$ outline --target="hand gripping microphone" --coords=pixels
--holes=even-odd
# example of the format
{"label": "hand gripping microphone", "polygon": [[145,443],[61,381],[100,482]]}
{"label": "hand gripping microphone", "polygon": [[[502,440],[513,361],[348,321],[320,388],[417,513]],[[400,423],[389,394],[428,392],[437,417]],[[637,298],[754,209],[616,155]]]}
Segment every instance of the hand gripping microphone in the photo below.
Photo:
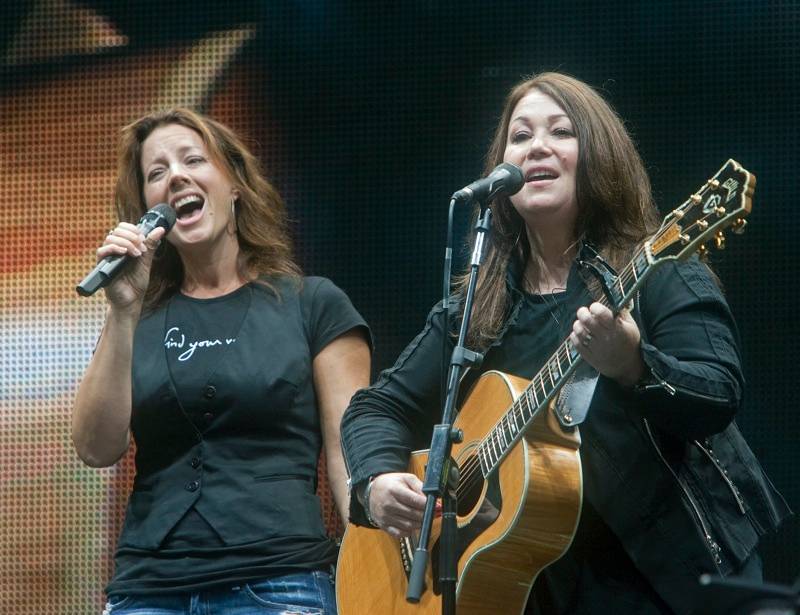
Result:
{"label": "hand gripping microphone", "polygon": [[[75,287],[80,296],[90,296],[103,287],[107,286],[120,272],[131,259],[126,253],[125,255],[108,256],[98,262],[94,269]],[[176,211],[166,203],[162,203],[148,210],[139,221],[138,228],[146,237],[151,231],[159,227],[165,228],[168,233],[176,221]]]}
{"label": "hand gripping microphone", "polygon": [[501,163],[486,177],[478,180],[459,190],[453,194],[452,199],[463,203],[477,202],[484,203],[491,199],[501,192],[510,195],[517,193],[525,183],[522,171],[519,167],[511,163]]}

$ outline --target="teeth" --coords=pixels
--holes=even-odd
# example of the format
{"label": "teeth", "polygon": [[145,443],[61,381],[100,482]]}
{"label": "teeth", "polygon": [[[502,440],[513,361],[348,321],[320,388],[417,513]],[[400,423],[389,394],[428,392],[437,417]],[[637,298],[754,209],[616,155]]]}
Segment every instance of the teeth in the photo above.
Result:
{"label": "teeth", "polygon": [[202,201],[202,199],[196,195],[191,195],[184,197],[175,202],[174,207],[177,210],[183,206],[189,203]]}

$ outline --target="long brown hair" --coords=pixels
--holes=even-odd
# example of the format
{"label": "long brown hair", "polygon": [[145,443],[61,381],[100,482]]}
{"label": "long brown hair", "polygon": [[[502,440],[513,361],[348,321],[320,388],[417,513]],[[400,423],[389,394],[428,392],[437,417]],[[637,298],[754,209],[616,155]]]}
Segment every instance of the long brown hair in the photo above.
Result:
{"label": "long brown hair", "polygon": [[[635,247],[658,228],[659,216],[652,198],[650,182],[640,157],[620,118],[607,102],[589,85],[564,74],[548,72],[523,80],[510,90],[485,161],[486,175],[503,161],[512,113],[520,100],[532,90],[537,90],[553,99],[567,114],[577,135],[579,150],[576,183],[578,211],[574,238],[589,240],[613,266],[618,267],[630,258]],[[484,264],[480,270],[468,339],[471,344],[484,349],[496,337],[511,305],[506,279],[509,263],[514,261],[522,272],[529,258],[537,262],[536,246],[530,245],[523,220],[506,196],[495,198],[492,206],[493,224]],[[468,277],[464,274],[457,282],[458,289],[465,293]]]}
{"label": "long brown hair", "polygon": [[[238,264],[239,272],[245,279],[251,280],[280,275],[299,279],[300,269],[294,261],[285,205],[277,191],[265,178],[257,160],[237,135],[223,124],[186,108],[176,108],[144,116],[122,129],[115,196],[115,206],[120,220],[135,223],[147,210],[143,192],[144,181],[141,165],[142,144],[155,129],[164,125],[177,124],[193,130],[200,135],[214,163],[219,164],[231,179],[238,192],[235,215],[240,252]],[[164,240],[154,260],[144,304],[144,310],[154,309],[180,288],[184,273],[182,263],[175,247]]]}

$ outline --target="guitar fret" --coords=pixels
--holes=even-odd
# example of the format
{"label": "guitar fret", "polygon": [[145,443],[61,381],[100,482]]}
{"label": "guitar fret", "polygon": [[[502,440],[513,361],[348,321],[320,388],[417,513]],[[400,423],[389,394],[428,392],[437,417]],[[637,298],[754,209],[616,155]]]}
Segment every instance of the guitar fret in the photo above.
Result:
{"label": "guitar fret", "polygon": [[561,352],[565,357],[569,365],[570,367],[574,361],[573,362],[573,357],[571,356],[570,347],[569,343],[567,343],[562,346],[561,351]]}
{"label": "guitar fret", "polygon": [[486,453],[485,448],[482,444],[478,449],[478,455],[482,471],[484,476],[488,475],[491,468],[490,464],[486,461]]}
{"label": "guitar fret", "polygon": [[522,420],[523,428],[527,420],[527,416],[530,412],[530,393],[527,387],[519,399],[520,417]]}
{"label": "guitar fret", "polygon": [[543,400],[547,398],[548,392],[545,387],[545,383],[541,375],[538,379],[543,395]]}
{"label": "guitar fret", "polygon": [[508,414],[504,414],[498,425],[502,439],[503,449],[505,453],[510,448],[515,439],[515,434],[510,421]]}
{"label": "guitar fret", "polygon": [[571,342],[569,342],[568,345],[568,353],[571,359],[571,362],[573,362],[579,358],[579,352]]}
{"label": "guitar fret", "polygon": [[500,423],[500,429],[503,440],[502,444],[504,449],[507,449],[510,444],[512,440],[506,420],[506,416],[502,416]]}
{"label": "guitar fret", "polygon": [[508,448],[508,442],[506,436],[505,430],[502,424],[502,418],[497,430],[498,436],[498,443],[502,451]]}
{"label": "guitar fret", "polygon": [[[527,404],[527,395],[522,395],[518,403],[518,412],[515,411],[515,426],[518,432],[525,428],[524,410],[524,405]],[[522,424],[521,426],[517,424],[517,418],[522,419]]]}
{"label": "guitar fret", "polygon": [[533,402],[533,392],[530,386],[526,389],[526,408],[527,414],[524,415],[524,424],[528,425],[535,415],[537,407]]}
{"label": "guitar fret", "polygon": [[514,416],[516,413],[516,401],[514,406],[512,406],[512,411],[511,415],[505,415],[504,419],[505,421],[512,440],[517,436],[518,428]]}
{"label": "guitar fret", "polygon": [[487,473],[491,471],[494,465],[494,462],[492,458],[492,454],[490,444],[490,439],[485,440],[485,447],[484,454],[486,461],[487,469]]}
{"label": "guitar fret", "polygon": [[551,374],[551,380],[553,383],[554,388],[562,375],[559,362],[558,361],[558,357],[556,354],[554,363],[552,359],[549,363]]}
{"label": "guitar fret", "polygon": [[535,379],[534,379],[527,389],[528,394],[533,396],[533,408],[537,408],[539,407],[539,403],[538,398],[536,394],[535,387]]}
{"label": "guitar fret", "polygon": [[493,443],[495,452],[497,457],[499,458],[502,448],[500,440],[500,434],[498,430],[498,425],[494,425],[496,426],[491,430],[491,439]]}

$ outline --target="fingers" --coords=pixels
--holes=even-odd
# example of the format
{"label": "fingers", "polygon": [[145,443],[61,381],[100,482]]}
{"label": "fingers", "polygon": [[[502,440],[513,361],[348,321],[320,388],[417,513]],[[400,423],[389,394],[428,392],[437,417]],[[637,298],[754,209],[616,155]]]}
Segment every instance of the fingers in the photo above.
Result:
{"label": "fingers", "polygon": [[[127,254],[134,257],[138,257],[152,248],[155,244],[148,245],[143,235],[137,226],[122,221],[118,226],[111,230],[106,237],[103,244],[97,251],[97,259],[100,260],[108,256],[115,255],[122,255]],[[155,232],[151,232],[151,237]]]}
{"label": "fingers", "polygon": [[420,527],[427,498],[421,492],[422,483],[415,475],[404,473],[391,473],[381,475],[375,478],[371,487],[369,502],[371,516],[376,523],[394,537],[399,538],[409,535]]}
{"label": "fingers", "polygon": [[573,345],[580,350],[583,348],[588,349],[590,344],[593,340],[593,336],[577,320],[573,326],[573,330],[570,334],[569,338]]}
{"label": "fingers", "polygon": [[607,306],[596,302],[587,307],[581,307],[577,312],[570,336],[570,341],[584,359],[602,374],[622,382],[627,382],[628,376],[641,371],[642,362],[639,349],[640,333],[637,325],[627,308],[615,315]]}
{"label": "fingers", "polygon": [[596,302],[587,307],[581,307],[577,312],[577,318],[585,328],[590,331],[595,331],[599,328],[609,330],[613,328],[615,319],[614,315],[610,309],[600,303]]}
{"label": "fingers", "polygon": [[424,495],[422,490],[423,484],[421,480],[415,475],[410,473],[408,474],[400,474],[401,480],[414,492],[420,496],[423,500],[422,504],[424,505]]}
{"label": "fingers", "polygon": [[157,248],[161,240],[166,234],[166,230],[162,227],[157,227],[150,232],[147,236],[145,240],[145,244],[148,249],[153,249]]}

